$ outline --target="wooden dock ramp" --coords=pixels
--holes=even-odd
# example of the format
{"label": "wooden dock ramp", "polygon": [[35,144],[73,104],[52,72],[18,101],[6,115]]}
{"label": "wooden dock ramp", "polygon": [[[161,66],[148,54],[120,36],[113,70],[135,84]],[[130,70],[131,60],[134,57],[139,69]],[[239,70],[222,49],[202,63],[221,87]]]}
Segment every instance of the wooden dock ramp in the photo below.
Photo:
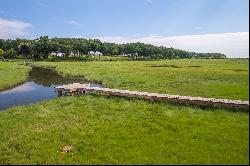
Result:
{"label": "wooden dock ramp", "polygon": [[152,93],[136,91],[124,90],[106,88],[98,87],[91,87],[90,84],[86,84],[75,83],[71,84],[58,86],[55,89],[58,95],[58,96],[67,95],[73,95],[89,93],[99,93],[108,95],[119,96],[133,97],[136,98],[147,99],[155,101],[161,101],[178,103],[187,104],[192,104],[202,106],[210,106],[222,108],[239,109],[249,110],[249,101],[233,100],[224,99],[208,98],[197,97],[187,96],[183,96],[166,94]]}

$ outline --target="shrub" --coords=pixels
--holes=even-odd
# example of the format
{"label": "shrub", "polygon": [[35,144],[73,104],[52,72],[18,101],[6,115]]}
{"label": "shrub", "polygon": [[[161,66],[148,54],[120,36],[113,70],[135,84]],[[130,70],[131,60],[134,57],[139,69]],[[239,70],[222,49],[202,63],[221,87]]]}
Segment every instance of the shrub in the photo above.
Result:
{"label": "shrub", "polygon": [[0,48],[0,58],[4,58],[3,57],[5,53],[3,50],[3,49]]}

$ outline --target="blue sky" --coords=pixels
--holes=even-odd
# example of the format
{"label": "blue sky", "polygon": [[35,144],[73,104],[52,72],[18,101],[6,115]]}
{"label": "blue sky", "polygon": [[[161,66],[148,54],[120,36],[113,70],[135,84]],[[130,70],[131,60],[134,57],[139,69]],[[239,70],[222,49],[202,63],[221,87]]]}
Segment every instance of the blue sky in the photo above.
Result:
{"label": "blue sky", "polygon": [[[208,34],[213,34],[219,38],[223,37],[217,35],[224,35],[223,40],[231,39],[236,34],[243,38],[241,42],[249,42],[248,32],[249,32],[249,0],[1,0],[0,11],[0,38],[14,38],[18,37],[25,38],[35,38],[43,35],[47,35],[51,37],[72,37],[99,38],[106,41],[122,43],[125,42],[141,41],[149,43],[167,46],[172,46],[197,51],[197,49],[191,47],[187,37],[196,38],[202,38]],[[184,37],[186,41],[181,40],[178,44],[175,43],[177,37]],[[166,39],[165,43],[154,43],[157,39],[161,40]],[[183,47],[183,41],[189,44],[189,48]],[[248,56],[249,52],[244,51],[241,56]],[[206,42],[203,50],[198,51],[209,51],[206,47]],[[238,40],[239,36],[236,36],[234,40]],[[234,54],[238,54],[234,50]],[[169,41],[170,39],[175,41]],[[181,42],[182,46],[179,46]]]}

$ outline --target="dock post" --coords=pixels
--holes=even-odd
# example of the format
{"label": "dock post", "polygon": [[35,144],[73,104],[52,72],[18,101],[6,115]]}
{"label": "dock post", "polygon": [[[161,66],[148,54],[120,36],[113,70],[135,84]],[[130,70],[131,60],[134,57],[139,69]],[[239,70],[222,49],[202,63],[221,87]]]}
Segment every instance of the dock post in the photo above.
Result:
{"label": "dock post", "polygon": [[57,95],[58,97],[62,96],[62,91],[57,91]]}

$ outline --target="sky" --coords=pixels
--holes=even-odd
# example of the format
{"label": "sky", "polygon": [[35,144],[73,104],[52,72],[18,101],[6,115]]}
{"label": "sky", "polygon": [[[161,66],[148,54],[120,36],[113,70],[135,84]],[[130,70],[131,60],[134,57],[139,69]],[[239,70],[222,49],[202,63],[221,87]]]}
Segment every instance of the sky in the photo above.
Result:
{"label": "sky", "polygon": [[98,38],[103,41],[118,43],[139,42],[149,43],[155,45],[175,48],[198,52],[218,52],[226,54],[229,57],[249,57],[249,0],[0,0],[0,38],[6,39],[25,38],[33,39],[45,35],[52,37]]}

